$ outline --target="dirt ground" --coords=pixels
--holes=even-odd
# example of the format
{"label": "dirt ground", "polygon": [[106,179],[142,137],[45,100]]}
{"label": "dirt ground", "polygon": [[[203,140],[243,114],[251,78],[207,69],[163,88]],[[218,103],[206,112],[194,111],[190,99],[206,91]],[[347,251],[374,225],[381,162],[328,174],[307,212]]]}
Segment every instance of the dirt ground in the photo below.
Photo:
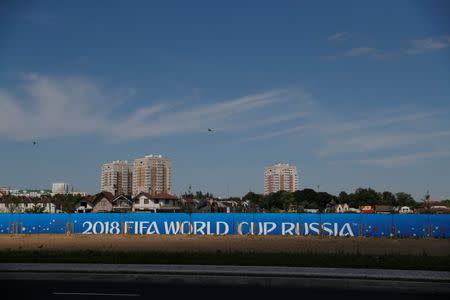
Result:
{"label": "dirt ground", "polygon": [[378,255],[387,254],[402,254],[419,255],[426,254],[432,256],[445,256],[450,255],[450,239],[395,239],[373,238],[332,238],[285,236],[203,236],[159,235],[144,236],[136,235],[50,235],[41,234],[37,235],[0,235],[0,250],[95,250],[118,251],[162,251],[181,252],[185,251],[202,252],[230,251],[251,252],[280,252],[349,253],[374,254]]}

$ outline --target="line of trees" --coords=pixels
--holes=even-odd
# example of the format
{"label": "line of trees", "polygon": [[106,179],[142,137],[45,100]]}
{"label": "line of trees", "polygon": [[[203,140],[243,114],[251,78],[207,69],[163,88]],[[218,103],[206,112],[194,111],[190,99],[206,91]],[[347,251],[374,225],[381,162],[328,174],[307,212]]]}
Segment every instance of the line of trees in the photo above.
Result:
{"label": "line of trees", "polygon": [[[323,192],[316,192],[315,190],[307,188],[293,192],[282,191],[265,195],[249,192],[241,198],[237,197],[231,197],[223,200],[230,200],[235,201],[242,207],[244,202],[249,203],[249,209],[253,211],[260,209],[267,211],[274,211],[287,210],[293,207],[297,210],[310,209],[317,209],[322,212],[338,204],[342,204],[347,203],[350,207],[357,208],[368,205],[387,205],[395,207],[407,206],[413,208],[430,205],[429,201],[430,199],[429,195],[425,195],[421,202],[417,202],[410,194],[403,192],[393,193],[388,191],[378,192],[371,188],[358,188],[352,193],[340,192],[338,196]],[[78,195],[62,195],[48,196],[57,207],[57,208],[67,212],[73,212],[76,204],[83,198]],[[212,193],[199,191],[193,192],[190,186],[188,191],[180,196],[185,199],[193,199],[202,200],[214,198]],[[6,204],[6,208],[11,212],[15,212],[18,208],[19,203],[24,201],[19,197],[7,195],[1,200]],[[27,212],[39,213],[44,211],[43,207],[37,206],[27,209]],[[439,201],[439,205],[450,207],[450,200]],[[38,199],[33,199],[33,202],[38,202]]]}
{"label": "line of trees", "polygon": [[[308,189],[299,190],[292,192],[281,191],[265,195],[249,192],[241,198],[237,197],[226,198],[222,200],[233,200],[239,202],[248,202],[253,209],[259,208],[268,211],[272,211],[287,210],[291,207],[295,206],[298,210],[307,209],[316,209],[323,211],[336,205],[347,203],[350,207],[357,208],[368,205],[372,206],[377,205],[387,205],[395,207],[406,206],[416,208],[422,204],[416,201],[410,194],[403,192],[393,193],[389,191],[378,192],[371,188],[358,188],[353,193],[341,192],[338,196],[330,194],[326,192],[318,192],[312,189]],[[189,191],[180,196],[186,199],[192,199],[203,200],[207,198],[214,198],[213,194],[200,191],[192,192],[190,187]],[[446,200],[441,202],[450,206],[450,200]]]}
{"label": "line of trees", "polygon": [[[416,201],[411,194],[404,192],[393,193],[389,191],[378,192],[370,187],[368,188],[357,188],[354,192],[350,193],[343,191],[336,196],[325,192],[318,192],[309,188],[292,192],[281,191],[265,195],[252,192],[249,192],[241,198],[237,197],[232,197],[221,200],[232,200],[241,204],[245,202],[249,203],[251,210],[262,209],[266,211],[275,211],[286,210],[293,208],[297,210],[310,209],[316,209],[322,212],[339,204],[347,203],[349,207],[358,208],[365,206],[385,205],[395,207],[407,206],[413,208],[427,207],[431,205],[442,205],[450,208],[450,199],[437,202],[431,201],[428,192],[421,201]],[[214,198],[213,194],[200,191],[192,192],[190,186],[188,191],[180,196],[185,199],[192,199],[203,200],[209,198]]]}
{"label": "line of trees", "polygon": [[312,189],[305,189],[292,192],[288,192],[282,191],[266,195],[258,194],[251,192],[247,193],[241,200],[248,201],[251,205],[268,211],[287,210],[294,205],[298,209],[316,209],[323,211],[336,205],[346,203],[351,207],[357,208],[368,205],[379,205],[400,206],[417,207],[421,204],[415,201],[413,197],[409,194],[404,192],[394,193],[387,191],[380,193],[371,188],[358,188],[355,192],[351,193],[342,192],[337,196],[324,192],[317,192]]}

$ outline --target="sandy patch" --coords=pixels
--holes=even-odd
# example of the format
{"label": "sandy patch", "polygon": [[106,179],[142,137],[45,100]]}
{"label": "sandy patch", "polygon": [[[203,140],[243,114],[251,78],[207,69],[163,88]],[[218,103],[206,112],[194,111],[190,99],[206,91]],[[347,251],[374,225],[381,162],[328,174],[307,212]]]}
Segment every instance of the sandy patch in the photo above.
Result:
{"label": "sandy patch", "polygon": [[450,255],[450,239],[395,239],[373,238],[330,238],[291,236],[202,236],[158,235],[57,235],[35,234],[37,235],[0,235],[0,250],[96,250],[125,251],[129,250],[142,251],[169,251],[173,252],[182,251],[208,252],[225,251],[258,252],[299,252],[332,253],[340,252],[349,253],[374,254],[380,255],[385,254],[403,254],[441,256]]}

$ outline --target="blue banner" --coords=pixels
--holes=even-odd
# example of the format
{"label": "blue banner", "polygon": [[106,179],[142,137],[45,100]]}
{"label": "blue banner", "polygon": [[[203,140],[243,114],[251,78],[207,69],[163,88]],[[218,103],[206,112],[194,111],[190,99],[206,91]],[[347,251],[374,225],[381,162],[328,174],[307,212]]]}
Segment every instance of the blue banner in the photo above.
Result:
{"label": "blue banner", "polygon": [[420,238],[425,237],[446,238],[450,237],[450,215],[434,215],[416,214],[412,215],[392,214],[319,214],[287,213],[195,213],[191,214],[183,213],[89,213],[85,214],[0,214],[0,234],[62,234],[66,233],[87,234],[133,234],[146,235],[161,234],[202,235],[287,235],[318,236],[351,237],[363,236],[370,237],[403,237]]}

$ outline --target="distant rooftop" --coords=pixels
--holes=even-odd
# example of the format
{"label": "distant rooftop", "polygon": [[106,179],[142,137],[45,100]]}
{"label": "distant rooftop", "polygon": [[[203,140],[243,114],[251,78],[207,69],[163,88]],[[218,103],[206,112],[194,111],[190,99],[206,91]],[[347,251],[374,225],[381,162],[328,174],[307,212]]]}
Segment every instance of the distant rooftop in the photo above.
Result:
{"label": "distant rooftop", "polygon": [[297,167],[294,165],[290,165],[287,163],[279,163],[275,164],[269,167]]}
{"label": "distant rooftop", "polygon": [[146,155],[145,158],[154,158],[152,157],[157,158],[162,158],[163,156],[162,155],[158,155],[150,154],[151,155]]}

